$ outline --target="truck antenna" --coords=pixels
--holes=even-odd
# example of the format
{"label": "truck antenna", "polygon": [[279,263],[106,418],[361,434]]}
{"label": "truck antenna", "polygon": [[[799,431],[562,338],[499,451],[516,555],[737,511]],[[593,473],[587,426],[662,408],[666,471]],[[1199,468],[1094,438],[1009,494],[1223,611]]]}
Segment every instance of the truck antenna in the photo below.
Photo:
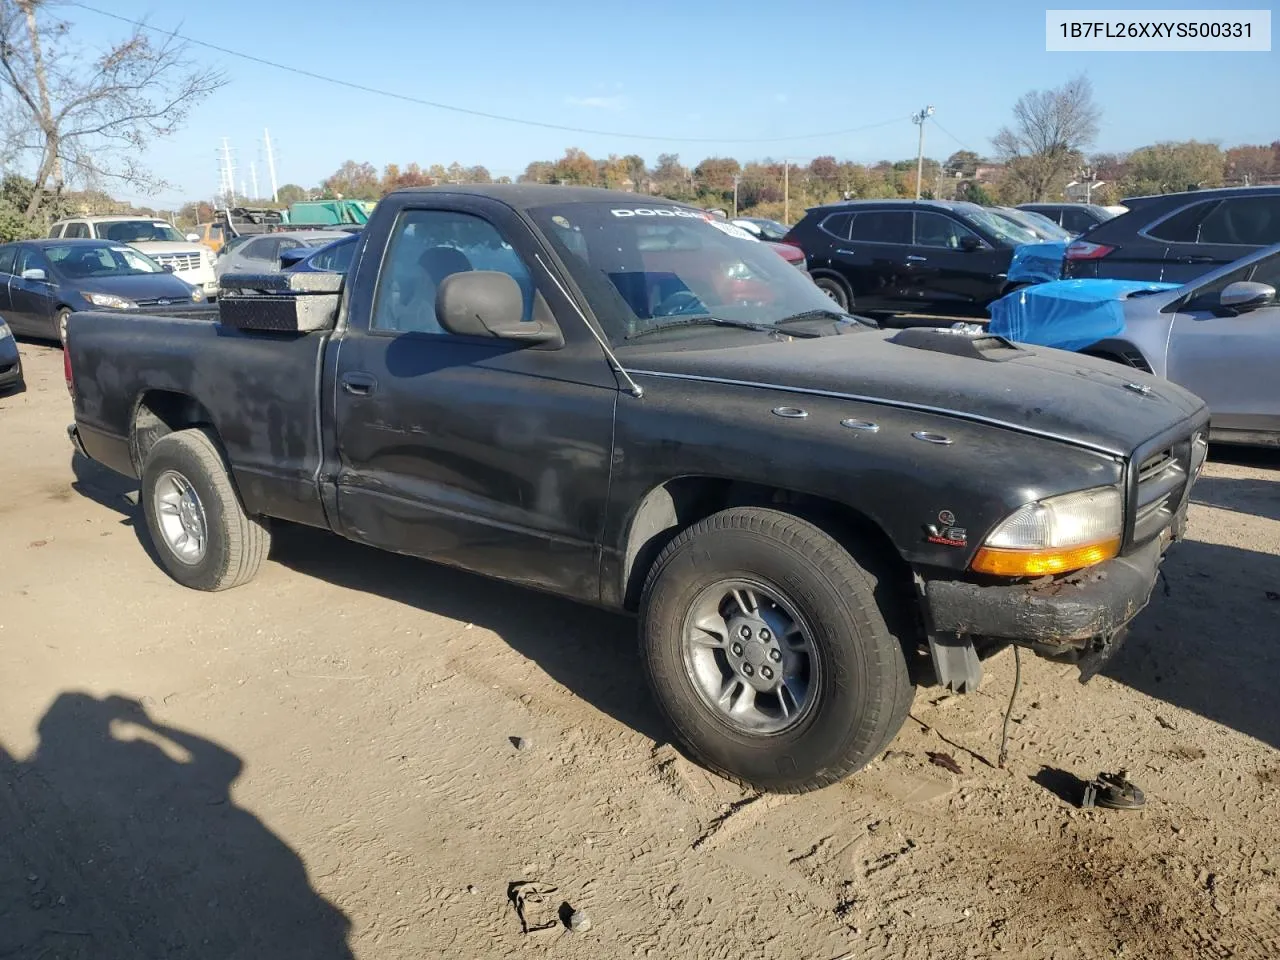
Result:
{"label": "truck antenna", "polygon": [[605,340],[587,318],[575,299],[565,287],[555,273],[542,258],[541,254],[535,253],[535,257],[557,287],[571,305],[603,350],[611,367],[626,383],[632,396],[642,398],[644,393],[643,389],[620,363]]}

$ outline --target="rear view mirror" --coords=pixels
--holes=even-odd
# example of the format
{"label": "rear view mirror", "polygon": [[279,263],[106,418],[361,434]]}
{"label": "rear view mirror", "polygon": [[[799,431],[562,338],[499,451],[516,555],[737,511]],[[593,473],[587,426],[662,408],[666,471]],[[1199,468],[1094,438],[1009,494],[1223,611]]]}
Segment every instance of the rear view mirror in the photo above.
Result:
{"label": "rear view mirror", "polygon": [[1221,307],[1238,312],[1245,312],[1276,303],[1276,289],[1266,283],[1237,281],[1226,286],[1221,292],[1219,302]]}
{"label": "rear view mirror", "polygon": [[960,249],[965,252],[972,252],[982,248],[983,244],[977,237],[971,235],[967,235],[960,238]]}
{"label": "rear view mirror", "polygon": [[520,287],[512,277],[505,273],[494,271],[466,271],[452,274],[441,281],[436,298],[436,317],[441,326],[449,332],[458,335],[504,339],[533,344],[563,345],[562,334],[549,315],[539,318],[540,310],[535,309],[532,321],[523,321],[524,301]]}
{"label": "rear view mirror", "polygon": [[170,274],[174,273],[174,267],[172,263],[165,263],[161,265],[163,271]]}
{"label": "rear view mirror", "polygon": [[36,281],[46,281],[47,278],[45,270],[38,268],[29,268],[22,271],[21,278],[25,280]]}
{"label": "rear view mirror", "polygon": [[201,238],[200,238],[199,234],[193,233],[188,233],[186,236],[186,240],[190,242],[195,243],[199,242]]}

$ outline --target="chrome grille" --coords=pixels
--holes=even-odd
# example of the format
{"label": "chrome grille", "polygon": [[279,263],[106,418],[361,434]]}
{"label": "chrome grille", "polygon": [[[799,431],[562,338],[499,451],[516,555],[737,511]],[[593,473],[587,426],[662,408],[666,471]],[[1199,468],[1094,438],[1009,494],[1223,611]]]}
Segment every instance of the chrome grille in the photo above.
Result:
{"label": "chrome grille", "polygon": [[201,267],[202,257],[198,251],[193,253],[165,254],[157,254],[152,257],[163,266],[172,266],[175,272],[196,270]]}

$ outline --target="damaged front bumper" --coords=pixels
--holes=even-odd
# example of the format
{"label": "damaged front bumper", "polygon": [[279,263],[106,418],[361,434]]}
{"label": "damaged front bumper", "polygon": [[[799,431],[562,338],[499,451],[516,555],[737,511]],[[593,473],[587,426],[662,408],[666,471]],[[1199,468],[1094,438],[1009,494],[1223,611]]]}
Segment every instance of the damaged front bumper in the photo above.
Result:
{"label": "damaged front bumper", "polygon": [[930,647],[939,683],[959,693],[977,688],[981,678],[981,667],[974,649],[973,640],[1015,643],[1050,659],[1079,664],[1082,683],[1094,676],[1117,649],[1131,620],[1147,605],[1158,576],[1160,563],[1169,544],[1180,538],[1185,519],[1185,512],[1159,536],[1128,554],[1066,576],[1014,584],[983,584],[961,580],[920,578],[919,583],[926,610]]}

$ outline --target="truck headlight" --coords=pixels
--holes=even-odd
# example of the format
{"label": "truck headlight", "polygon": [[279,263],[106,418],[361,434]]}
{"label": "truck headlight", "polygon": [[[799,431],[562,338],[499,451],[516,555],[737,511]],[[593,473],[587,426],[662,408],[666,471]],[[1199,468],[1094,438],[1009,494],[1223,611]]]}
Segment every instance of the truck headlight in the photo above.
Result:
{"label": "truck headlight", "polygon": [[977,572],[1009,577],[1037,576],[1069,572],[1111,559],[1118,554],[1122,535],[1123,500],[1119,487],[1107,486],[1056,496],[1025,505],[997,525],[974,557],[970,568]]}
{"label": "truck headlight", "polygon": [[97,307],[116,309],[137,309],[137,304],[130,300],[114,295],[103,293],[82,291],[81,296],[88,302]]}

